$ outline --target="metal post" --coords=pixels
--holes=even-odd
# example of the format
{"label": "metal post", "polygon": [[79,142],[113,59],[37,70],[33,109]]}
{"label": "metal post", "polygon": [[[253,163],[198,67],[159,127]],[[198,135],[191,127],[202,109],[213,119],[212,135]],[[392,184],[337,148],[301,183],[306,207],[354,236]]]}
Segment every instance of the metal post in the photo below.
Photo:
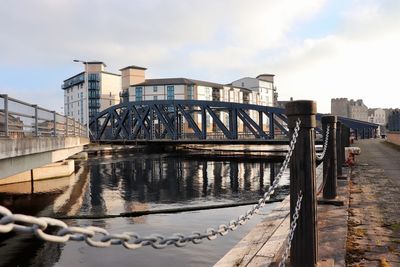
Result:
{"label": "metal post", "polygon": [[349,131],[348,127],[343,124],[341,124],[341,137],[340,135],[341,143],[341,153],[340,151],[341,156],[340,157],[341,161],[340,163],[342,167],[345,162],[345,147],[347,147],[349,142],[348,129]]}
{"label": "metal post", "polygon": [[337,177],[342,177],[343,174],[342,169],[343,156],[342,151],[343,151],[342,138],[342,125],[340,121],[337,121],[336,138],[336,142],[337,164]]}
{"label": "metal post", "polygon": [[202,133],[202,139],[205,140],[207,136],[207,132],[206,115],[206,111],[205,107],[202,107],[201,110],[201,117]]}
{"label": "metal post", "polygon": [[325,184],[323,190],[323,199],[332,199],[336,198],[337,194],[337,158],[336,135],[336,130],[337,116],[323,116],[321,120],[322,122],[324,138],[325,138],[327,126],[330,125],[328,144],[323,162],[323,175],[325,179]]}
{"label": "metal post", "polygon": [[290,163],[290,217],[292,222],[299,191],[303,192],[303,198],[296,229],[292,243],[290,257],[292,266],[313,266],[317,265],[318,245],[317,216],[316,185],[316,159],[314,141],[315,137],[316,117],[317,110],[315,101],[300,100],[287,103],[286,110],[290,135],[292,137],[297,118],[301,121],[299,134]]}
{"label": "metal post", "polygon": [[237,110],[236,108],[232,108],[232,129],[230,129],[232,135],[232,139],[238,139],[238,117]]}
{"label": "metal post", "polygon": [[33,106],[35,110],[34,121],[34,134],[37,138],[39,135],[38,120],[38,107],[37,105],[33,105]]}
{"label": "metal post", "polygon": [[9,132],[8,115],[8,96],[9,95],[6,94],[2,95],[2,96],[4,100],[4,128],[5,136],[7,137],[9,136]]}
{"label": "metal post", "polygon": [[274,113],[271,112],[269,116],[269,135],[270,139],[274,139],[275,138],[274,131],[275,133],[274,120]]}
{"label": "metal post", "polygon": [[65,115],[64,118],[65,116],[65,136],[68,136],[68,116]]}
{"label": "metal post", "polygon": [[53,120],[54,124],[52,125],[54,125],[53,132],[54,135],[52,136],[56,136],[57,134],[57,126],[56,117],[56,113],[57,112],[53,111]]}

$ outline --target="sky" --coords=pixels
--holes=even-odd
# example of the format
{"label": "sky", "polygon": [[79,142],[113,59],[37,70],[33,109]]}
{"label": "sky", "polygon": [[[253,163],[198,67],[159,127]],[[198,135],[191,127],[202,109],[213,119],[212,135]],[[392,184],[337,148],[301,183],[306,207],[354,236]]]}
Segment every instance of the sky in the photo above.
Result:
{"label": "sky", "polygon": [[129,65],[136,65],[148,68],[146,78],[182,77],[222,83],[228,83],[243,77],[254,77],[262,73],[274,73],[280,100],[297,99],[316,100],[318,112],[330,113],[330,98],[345,97],[351,99],[362,99],[369,108],[399,108],[400,32],[400,1],[395,0],[221,0],[31,0],[0,0],[0,93],[61,112],[63,101],[62,81],[85,69],[81,63],[74,63],[73,59],[104,61],[107,65],[107,71],[119,73],[119,69]]}

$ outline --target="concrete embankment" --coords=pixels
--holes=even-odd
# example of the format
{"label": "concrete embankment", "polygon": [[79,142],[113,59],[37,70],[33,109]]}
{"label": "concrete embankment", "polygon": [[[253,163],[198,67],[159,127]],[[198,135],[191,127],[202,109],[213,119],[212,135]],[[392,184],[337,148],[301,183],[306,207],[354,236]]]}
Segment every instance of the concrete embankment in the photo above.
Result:
{"label": "concrete embankment", "polygon": [[400,266],[400,152],[400,147],[389,143],[383,140],[370,140],[358,140],[355,145],[361,147],[361,154],[358,159],[358,163],[354,170],[351,181],[349,216],[349,230],[347,248],[347,266]]}
{"label": "concrete embankment", "polygon": [[74,164],[74,160],[69,159],[58,162],[46,165],[42,167],[37,168],[14,175],[1,179],[0,180],[0,185],[28,182],[49,179],[70,176],[75,171]]}

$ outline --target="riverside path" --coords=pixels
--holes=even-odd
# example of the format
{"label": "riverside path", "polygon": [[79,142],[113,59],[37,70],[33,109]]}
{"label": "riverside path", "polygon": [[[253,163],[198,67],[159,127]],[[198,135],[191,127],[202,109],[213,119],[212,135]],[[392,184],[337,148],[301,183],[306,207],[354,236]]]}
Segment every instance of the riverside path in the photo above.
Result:
{"label": "riverside path", "polygon": [[361,154],[357,159],[358,163],[354,170],[350,184],[350,200],[348,229],[347,252],[346,261],[348,266],[400,266],[400,155],[400,147],[391,144],[383,140],[375,139],[357,141],[355,145],[361,148]]}

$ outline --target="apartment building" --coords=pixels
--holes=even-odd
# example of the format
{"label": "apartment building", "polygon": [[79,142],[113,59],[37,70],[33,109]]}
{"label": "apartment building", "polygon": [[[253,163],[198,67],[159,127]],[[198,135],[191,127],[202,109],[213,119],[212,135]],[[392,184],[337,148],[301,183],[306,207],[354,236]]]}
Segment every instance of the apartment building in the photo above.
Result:
{"label": "apartment building", "polygon": [[[145,79],[145,68],[135,66],[131,66],[120,70],[122,71],[122,84],[130,85],[126,90],[126,87],[121,95],[121,101],[130,101],[167,100],[199,100],[229,102],[274,106],[276,94],[276,90],[273,83],[273,75],[265,74],[257,76],[257,78],[244,78],[233,82],[229,84],[223,84],[206,81],[184,78]],[[215,131],[217,128],[210,115],[207,113],[207,128],[211,131]],[[218,115],[221,121],[228,126],[229,115],[222,111]],[[258,121],[258,114],[250,110],[249,115],[256,121]],[[199,114],[193,118],[197,123],[201,123],[201,116]],[[124,74],[128,69],[135,71],[135,75],[130,75]],[[239,131],[245,131],[241,122],[238,123]],[[268,119],[265,115],[264,121],[266,129],[268,126]]]}
{"label": "apartment building", "polygon": [[[277,93],[274,84],[274,75],[270,74],[263,74],[259,75],[255,78],[247,77],[237,80],[229,84],[224,84],[185,78],[146,79],[146,68],[133,65],[120,69],[121,75],[104,71],[106,66],[103,62],[87,62],[84,69],[87,70],[88,86],[85,85],[85,71],[77,74],[65,80],[62,86],[64,93],[64,108],[65,114],[85,124],[88,122],[87,116],[89,116],[89,120],[97,113],[120,102],[135,101],[158,100],[201,100],[243,103],[259,105],[274,106],[276,102]],[[229,115],[221,111],[218,116],[224,124],[228,125]],[[207,124],[210,130],[217,128],[210,115],[207,114]],[[258,114],[253,111],[249,111],[249,115],[256,121],[258,121]],[[268,127],[268,119],[265,115],[263,119],[266,130]],[[201,115],[193,117],[197,123],[201,123]],[[244,130],[242,123],[239,122],[239,131]]]}
{"label": "apartment building", "polygon": [[398,132],[400,131],[400,110],[398,109],[392,109],[389,114],[388,119],[387,127],[389,131]]}
{"label": "apartment building", "polygon": [[333,98],[335,99],[331,99],[331,114],[334,115],[345,117],[358,120],[364,121],[368,121],[368,107],[364,104],[362,99],[354,100],[353,99],[349,100],[346,98]]}
{"label": "apartment building", "polygon": [[372,109],[368,109],[368,120],[369,122],[378,124],[382,126],[386,125],[387,123],[386,113],[384,109],[378,108],[374,108]]}
{"label": "apartment building", "polygon": [[233,87],[246,88],[256,93],[257,97],[254,102],[258,105],[271,106],[275,106],[277,98],[276,88],[274,85],[274,76],[276,75],[270,74],[260,74],[255,78],[249,77],[245,77],[232,82],[231,84]]}
{"label": "apartment building", "polygon": [[[121,75],[104,71],[106,66],[103,62],[85,62],[85,71],[79,73],[65,80],[64,81],[61,87],[64,91],[64,111],[65,115],[69,116],[84,124],[86,124],[96,114],[102,110],[119,103],[120,99],[121,83]],[[86,80],[87,78],[88,84],[86,85]],[[87,70],[87,76],[85,79],[86,73]]]}

